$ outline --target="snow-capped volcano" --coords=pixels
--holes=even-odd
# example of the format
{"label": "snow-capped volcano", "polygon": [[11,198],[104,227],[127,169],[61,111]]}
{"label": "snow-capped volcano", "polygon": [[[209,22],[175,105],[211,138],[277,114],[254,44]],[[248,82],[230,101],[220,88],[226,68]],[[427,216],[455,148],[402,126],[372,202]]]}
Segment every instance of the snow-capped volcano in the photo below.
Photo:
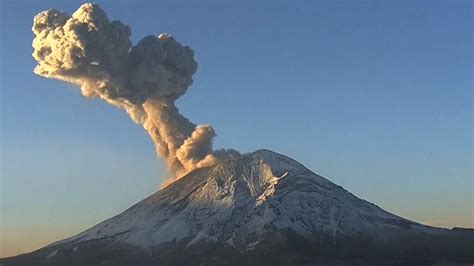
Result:
{"label": "snow-capped volcano", "polygon": [[[419,252],[429,260],[441,247],[449,259],[472,260],[473,233],[468,230],[449,230],[425,226],[394,215],[369,202],[358,198],[343,188],[312,172],[294,160],[268,150],[260,150],[237,159],[226,161],[210,167],[195,170],[169,186],[153,194],[122,213],[103,222],[75,236],[52,244],[31,254],[28,258],[45,263],[59,261],[69,264],[85,265],[100,264],[101,259],[115,261],[117,251],[140,255],[142,265],[158,260],[163,264],[193,264],[213,257],[218,259],[246,257],[261,261],[261,254],[270,257],[285,254],[297,254],[298,258],[307,259],[314,256],[351,259],[356,258],[402,258],[408,253],[419,259]],[[29,261],[19,256],[18,261]],[[272,251],[281,253],[271,255]],[[444,249],[449,244],[451,249]]]}
{"label": "snow-capped volcano", "polygon": [[393,229],[408,225],[417,227],[418,225],[391,214],[368,202],[359,199],[339,186],[313,173],[292,159],[266,150],[261,150],[242,158],[195,171],[168,187],[152,195],[121,214],[106,221],[66,241],[66,242],[77,243],[94,239],[109,239],[119,243],[125,243],[148,249],[173,241],[181,241],[188,245],[202,241],[214,241],[232,246],[240,250],[251,248],[261,240],[265,233],[280,229],[291,229],[300,235],[309,238],[327,236],[334,244],[338,236],[350,236],[361,234],[375,236],[382,230]]}

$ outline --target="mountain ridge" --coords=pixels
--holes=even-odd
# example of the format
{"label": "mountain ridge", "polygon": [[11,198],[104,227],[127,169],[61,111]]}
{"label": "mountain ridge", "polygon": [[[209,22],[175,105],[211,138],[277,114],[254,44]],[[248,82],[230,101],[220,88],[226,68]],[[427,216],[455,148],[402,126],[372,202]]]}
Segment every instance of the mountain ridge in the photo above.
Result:
{"label": "mountain ridge", "polygon": [[261,263],[265,258],[264,254],[274,254],[269,257],[290,253],[300,259],[310,262],[317,258],[374,260],[401,258],[431,259],[444,253],[435,254],[447,244],[452,246],[445,251],[447,259],[473,260],[474,250],[464,245],[473,243],[474,234],[460,230],[456,231],[426,226],[390,213],[376,205],[357,197],[342,187],[316,174],[292,158],[264,149],[208,167],[194,170],[175,182],[151,195],[119,214],[96,225],[77,235],[51,244],[25,257],[54,265],[55,261],[88,261],[91,266],[107,253],[105,261],[114,261],[116,251],[124,249],[126,254],[140,254],[152,262],[158,260],[186,265],[196,260],[210,262],[202,254],[209,254],[222,260],[231,257],[237,260],[249,257]]}

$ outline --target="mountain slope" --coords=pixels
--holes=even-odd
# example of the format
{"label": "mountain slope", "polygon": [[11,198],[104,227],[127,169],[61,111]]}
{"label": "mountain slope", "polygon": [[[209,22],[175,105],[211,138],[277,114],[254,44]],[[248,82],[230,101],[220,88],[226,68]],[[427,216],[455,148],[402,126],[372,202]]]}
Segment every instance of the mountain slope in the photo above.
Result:
{"label": "mountain slope", "polygon": [[144,265],[159,261],[163,264],[192,265],[198,261],[219,265],[231,258],[238,264],[257,262],[264,265],[266,260],[284,263],[279,257],[292,258],[310,263],[318,259],[331,258],[325,264],[335,263],[332,259],[371,261],[447,261],[470,261],[474,252],[470,244],[474,244],[474,234],[468,230],[455,231],[425,226],[394,215],[369,202],[359,199],[341,187],[313,173],[297,162],[285,156],[266,150],[261,150],[234,160],[228,161],[206,168],[195,170],[171,185],[153,194],[122,213],[101,223],[78,235],[52,244],[31,254],[7,261],[5,265],[18,265],[41,261],[47,264],[63,263],[82,265],[106,263],[132,265],[138,261]]}

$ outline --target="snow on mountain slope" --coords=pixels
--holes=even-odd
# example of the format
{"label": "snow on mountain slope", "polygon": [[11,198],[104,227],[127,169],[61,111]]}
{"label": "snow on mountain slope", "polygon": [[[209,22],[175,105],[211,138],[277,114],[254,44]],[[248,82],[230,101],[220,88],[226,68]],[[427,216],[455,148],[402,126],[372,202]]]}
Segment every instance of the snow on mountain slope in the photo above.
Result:
{"label": "snow on mountain slope", "polygon": [[305,239],[329,242],[335,245],[338,239],[362,236],[384,241],[409,233],[419,233],[442,234],[448,230],[433,228],[418,224],[389,213],[375,205],[356,197],[341,187],[320,176],[316,175],[297,162],[285,156],[266,150],[260,150],[235,160],[228,161],[206,168],[196,170],[167,187],[157,192],[118,215],[101,223],[78,235],[53,244],[63,244],[77,246],[85,242],[99,239],[118,244],[128,244],[148,250],[164,247],[169,244],[178,243],[190,246],[202,241],[219,243],[243,251],[252,249],[269,233],[280,230],[291,229]]}

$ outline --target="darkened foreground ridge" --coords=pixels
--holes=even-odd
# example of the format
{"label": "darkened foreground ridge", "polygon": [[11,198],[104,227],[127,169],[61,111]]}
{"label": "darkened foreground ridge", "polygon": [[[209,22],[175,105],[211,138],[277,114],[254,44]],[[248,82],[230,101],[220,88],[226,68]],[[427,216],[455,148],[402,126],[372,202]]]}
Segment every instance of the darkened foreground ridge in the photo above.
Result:
{"label": "darkened foreground ridge", "polygon": [[267,150],[261,150],[245,156],[193,171],[174,183],[143,200],[122,213],[99,224],[86,231],[28,254],[0,260],[1,266],[16,265],[316,265],[471,265],[474,260],[474,229],[440,229],[416,223],[392,214],[367,201],[358,198],[341,187],[314,173],[292,159]]}

